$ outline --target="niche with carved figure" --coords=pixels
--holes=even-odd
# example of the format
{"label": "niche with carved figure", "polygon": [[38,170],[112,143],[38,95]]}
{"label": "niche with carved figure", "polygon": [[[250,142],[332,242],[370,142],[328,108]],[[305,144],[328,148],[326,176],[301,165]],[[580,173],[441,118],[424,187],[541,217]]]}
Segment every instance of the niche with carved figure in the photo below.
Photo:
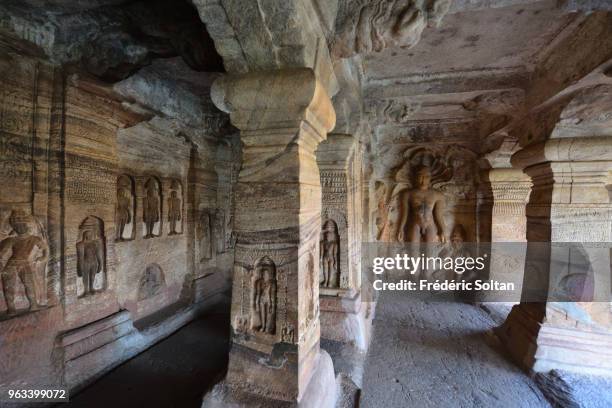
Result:
{"label": "niche with carved figure", "polygon": [[165,278],[162,268],[157,264],[154,263],[147,265],[139,283],[138,298],[139,301],[153,297],[160,293],[166,285]]}
{"label": "niche with carved figure", "polygon": [[167,198],[168,212],[167,218],[168,224],[168,235],[175,235],[183,233],[183,195],[181,183],[177,180],[172,180],[168,200]]}
{"label": "niche with carved figure", "polygon": [[322,228],[320,242],[320,267],[321,273],[320,286],[329,288],[330,287],[335,288],[339,287],[340,281],[340,237],[337,223],[331,219],[327,219],[324,223]]}
{"label": "niche with carved figure", "polygon": [[78,278],[77,287],[77,293],[79,297],[85,297],[105,289],[106,283],[106,242],[104,232],[104,224],[102,220],[94,216],[89,216],[79,225],[78,239],[76,244],[77,262],[77,274]]}
{"label": "niche with carved figure", "polygon": [[448,226],[459,219],[473,224],[475,213],[475,196],[478,174],[475,153],[463,147],[454,145],[432,148],[419,146],[406,149],[402,155],[403,161],[397,166],[389,171],[386,178],[378,180],[376,190],[377,208],[376,212],[377,240],[385,242],[403,242],[424,243],[447,242],[450,232]]}
{"label": "niche with carved figure", "polygon": [[117,180],[117,195],[116,218],[116,241],[125,241],[134,239],[135,233],[135,206],[136,202],[135,197],[135,189],[133,179],[127,175],[120,175]]}
{"label": "niche with carved figure", "polygon": [[143,210],[143,234],[144,238],[151,238],[159,236],[161,233],[161,207],[162,203],[161,184],[155,177],[149,177],[144,185]]}
{"label": "niche with carved figure", "polygon": [[251,272],[250,281],[250,329],[254,332],[260,332],[268,334],[276,334],[277,296],[277,282],[276,265],[268,256],[264,256],[256,262]]}

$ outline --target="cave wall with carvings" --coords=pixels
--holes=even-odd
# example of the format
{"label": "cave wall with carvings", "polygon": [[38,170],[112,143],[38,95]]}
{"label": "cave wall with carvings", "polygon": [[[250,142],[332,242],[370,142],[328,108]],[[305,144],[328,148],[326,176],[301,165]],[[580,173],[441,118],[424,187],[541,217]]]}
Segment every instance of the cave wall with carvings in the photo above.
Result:
{"label": "cave wall with carvings", "polygon": [[[240,154],[235,135],[223,133],[228,120],[218,111],[199,112],[200,124],[187,123],[173,112],[161,113],[122,95],[120,91],[86,73],[58,68],[39,58],[3,45],[0,49],[0,182],[4,185],[0,192],[0,328],[3,339],[0,349],[0,387],[33,384],[62,385],[73,389],[80,387],[184,325],[216,295],[228,289],[233,261],[232,198]],[[193,96],[190,107],[202,107],[206,104]],[[160,91],[149,83],[150,92]],[[173,313],[164,315],[165,308],[171,308]]]}

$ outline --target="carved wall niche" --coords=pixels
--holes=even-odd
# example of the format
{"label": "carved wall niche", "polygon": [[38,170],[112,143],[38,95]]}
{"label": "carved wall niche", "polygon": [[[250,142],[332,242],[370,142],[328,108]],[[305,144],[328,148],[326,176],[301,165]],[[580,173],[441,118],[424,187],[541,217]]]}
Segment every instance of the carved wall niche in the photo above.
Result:
{"label": "carved wall niche", "polygon": [[278,291],[276,264],[267,255],[257,260],[250,272],[250,323],[249,327],[252,332],[258,332],[272,335],[276,334],[277,300],[277,289]]}
{"label": "carved wall niche", "polygon": [[139,283],[138,296],[139,301],[153,297],[160,293],[166,285],[165,276],[161,267],[157,264],[154,263],[147,265]]}
{"label": "carved wall niche", "polygon": [[332,218],[327,218],[323,223],[321,232],[320,245],[320,286],[327,288],[336,288],[340,286],[341,262],[341,249],[339,229],[337,224]]}
{"label": "carved wall niche", "polygon": [[47,266],[49,258],[49,250],[48,239],[41,223],[36,220],[33,216],[22,210],[0,212],[0,320],[46,307],[49,302],[49,291]]}
{"label": "carved wall niche", "polygon": [[104,223],[101,219],[94,216],[89,216],[79,225],[78,239],[76,244],[77,264],[77,293],[78,297],[85,297],[104,290],[107,282],[106,275],[107,270],[106,259],[106,241],[104,229]]}
{"label": "carved wall niche", "polygon": [[135,239],[135,217],[136,211],[135,186],[133,178],[125,174],[118,177],[117,182],[117,195],[116,218],[116,241],[125,241]]}
{"label": "carved wall niche", "polygon": [[[479,172],[475,153],[464,147],[457,145],[428,147],[419,146],[407,148],[401,155],[402,159],[400,164],[386,172],[386,177],[375,181],[375,198],[377,205],[375,212],[376,240],[387,242],[436,241],[448,238],[449,229],[456,221],[469,225],[475,225],[476,209],[476,195]],[[417,201],[424,203],[423,212],[424,219],[432,219],[431,226],[427,226],[413,214],[419,209],[415,207]],[[425,193],[420,191],[416,184],[426,183]],[[412,196],[425,199],[412,200]]]}
{"label": "carved wall niche", "polygon": [[143,217],[142,221],[143,225],[143,238],[153,238],[161,235],[162,227],[162,200],[161,183],[156,177],[149,177],[146,181],[144,185],[143,210]]}
{"label": "carved wall niche", "polygon": [[175,235],[182,234],[183,230],[183,221],[184,217],[183,210],[183,191],[182,184],[177,180],[171,180],[169,195],[167,200],[168,212],[167,218],[168,224],[168,235]]}

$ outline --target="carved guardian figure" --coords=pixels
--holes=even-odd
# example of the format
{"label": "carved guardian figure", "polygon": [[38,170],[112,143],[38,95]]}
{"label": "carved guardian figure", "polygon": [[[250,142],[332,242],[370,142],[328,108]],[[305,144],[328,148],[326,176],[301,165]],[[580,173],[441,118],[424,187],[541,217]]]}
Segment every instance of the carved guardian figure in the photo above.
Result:
{"label": "carved guardian figure", "polygon": [[4,266],[0,263],[0,274],[2,278],[2,286],[7,304],[7,311],[9,315],[16,313],[16,301],[17,289],[19,281],[23,284],[29,304],[28,310],[35,310],[40,307],[36,279],[40,264],[46,266],[49,250],[46,239],[38,235],[33,217],[21,211],[13,211],[9,219],[10,225],[16,235],[7,238],[0,242],[0,262],[7,257],[9,257]]}

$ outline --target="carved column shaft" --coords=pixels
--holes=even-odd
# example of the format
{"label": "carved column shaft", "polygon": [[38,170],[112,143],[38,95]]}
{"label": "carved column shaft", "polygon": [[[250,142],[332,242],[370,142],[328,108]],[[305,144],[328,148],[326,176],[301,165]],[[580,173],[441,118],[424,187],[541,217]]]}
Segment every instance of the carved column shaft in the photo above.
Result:
{"label": "carved column shaft", "polygon": [[493,203],[492,211],[491,234],[491,242],[522,242],[526,240],[526,224],[525,209],[531,189],[531,183],[529,177],[523,173],[521,169],[491,169],[489,172],[489,180],[491,187]]}
{"label": "carved column shaft", "polygon": [[215,104],[230,115],[232,123],[240,129],[243,146],[243,164],[236,187],[234,228],[237,233],[232,299],[232,346],[226,383],[240,391],[286,401],[300,401],[319,359],[318,275],[321,187],[314,151],[335,123],[335,115],[329,98],[309,68],[224,77],[215,83],[212,91]]}
{"label": "carved column shaft", "polygon": [[[612,139],[604,137],[554,139],[532,145],[516,153],[512,159],[513,165],[523,168],[533,181],[533,188],[526,211],[527,219],[527,238],[529,242],[558,242],[609,243],[612,239],[612,207],[606,186],[609,172],[612,168]],[[601,302],[570,302],[522,303],[514,308],[499,333],[515,358],[523,365],[536,371],[547,371],[554,368],[588,372],[612,372],[612,364],[602,362],[612,360],[599,357],[607,354],[612,344],[611,317],[609,307],[610,286],[609,265],[609,250],[604,248],[604,260],[600,251],[585,247],[584,254],[594,272],[593,299],[609,299]],[[557,284],[559,265],[558,249],[554,246],[547,250],[539,249],[538,259],[543,259],[544,270],[526,274],[523,289],[524,296],[529,291],[540,291],[551,296],[551,287]],[[568,259],[568,273],[572,273],[572,265]]]}

